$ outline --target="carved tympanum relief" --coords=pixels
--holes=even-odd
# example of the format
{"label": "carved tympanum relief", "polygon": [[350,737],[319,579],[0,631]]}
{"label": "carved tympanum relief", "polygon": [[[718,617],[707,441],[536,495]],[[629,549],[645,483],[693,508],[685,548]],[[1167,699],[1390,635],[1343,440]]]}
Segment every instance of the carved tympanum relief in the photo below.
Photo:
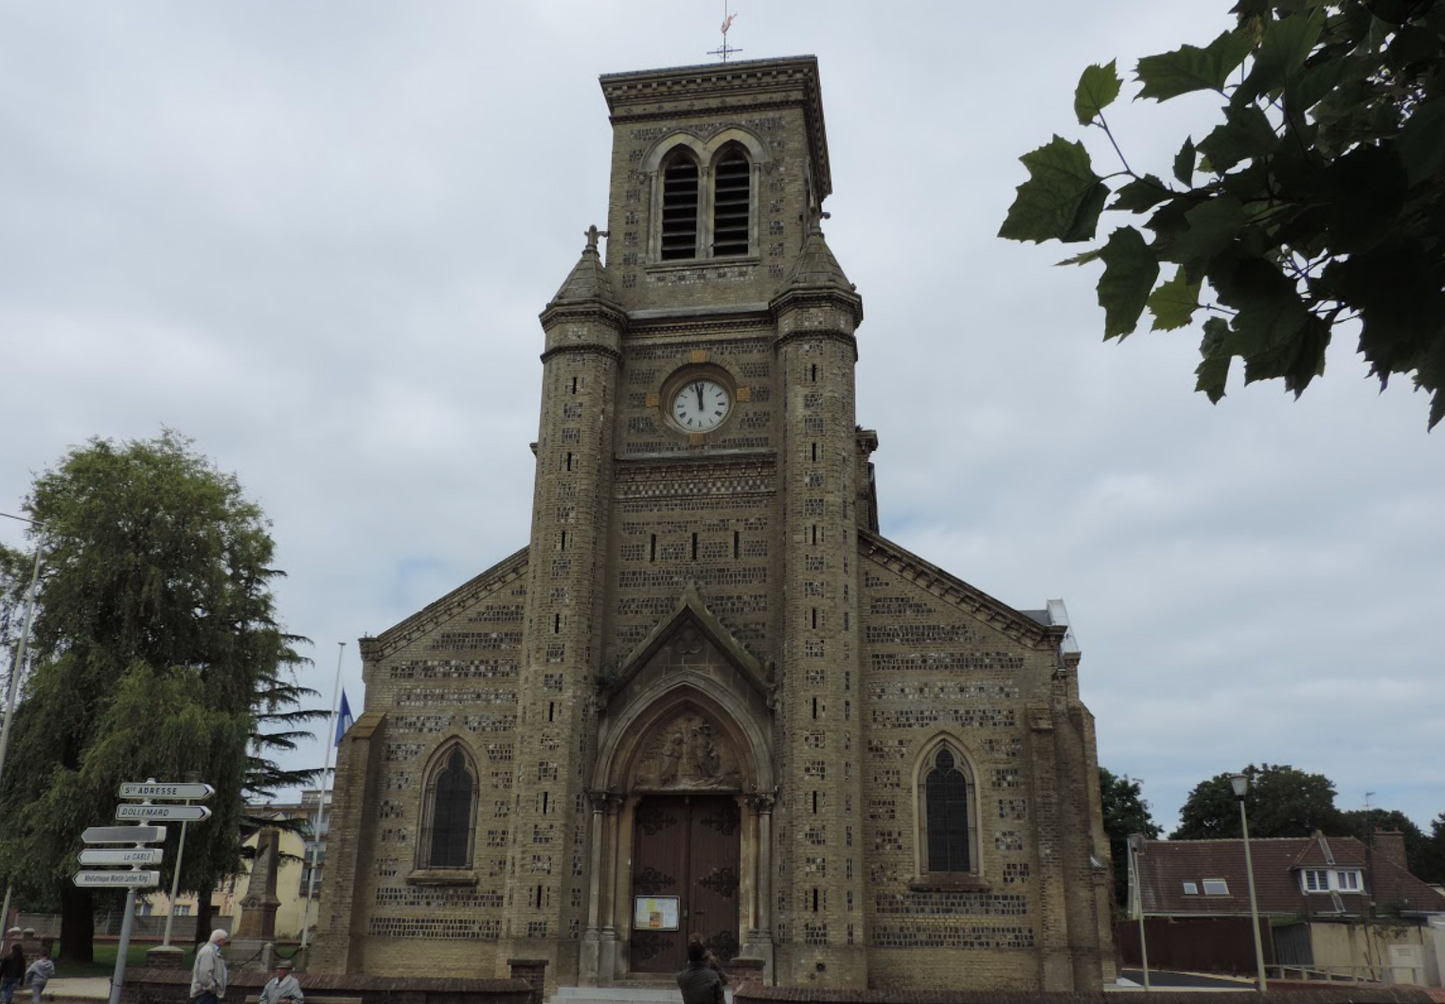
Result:
{"label": "carved tympanum relief", "polygon": [[741,773],[737,751],[710,719],[700,713],[691,710],[682,712],[654,730],[644,744],[633,783],[635,788],[651,790],[735,790],[741,787]]}

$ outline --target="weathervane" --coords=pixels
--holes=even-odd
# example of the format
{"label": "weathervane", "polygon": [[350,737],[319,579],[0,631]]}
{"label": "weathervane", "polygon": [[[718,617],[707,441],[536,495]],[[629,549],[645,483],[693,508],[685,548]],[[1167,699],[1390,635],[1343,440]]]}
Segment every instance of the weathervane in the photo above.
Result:
{"label": "weathervane", "polygon": [[726,64],[729,54],[744,51],[739,48],[729,47],[727,39],[727,33],[737,13],[728,13],[728,1],[724,0],[724,10],[725,18],[721,26],[722,42],[720,48],[706,54],[719,56],[722,62]]}

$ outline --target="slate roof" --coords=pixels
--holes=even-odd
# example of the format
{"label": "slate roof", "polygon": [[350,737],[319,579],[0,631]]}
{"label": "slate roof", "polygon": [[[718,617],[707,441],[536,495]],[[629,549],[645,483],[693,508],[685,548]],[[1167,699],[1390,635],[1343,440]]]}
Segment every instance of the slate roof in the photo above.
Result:
{"label": "slate roof", "polygon": [[[1372,856],[1358,838],[1324,837],[1316,833],[1315,837],[1252,839],[1250,845],[1260,914],[1321,917],[1363,915],[1372,901],[1378,912],[1407,914],[1445,913],[1445,898],[1409,872],[1378,842]],[[1243,845],[1240,839],[1147,841],[1138,867],[1145,915],[1174,916],[1249,915],[1249,904]],[[1304,893],[1299,872],[1307,867],[1361,870],[1364,888],[1360,892]],[[1227,895],[1205,895],[1204,879],[1225,879]],[[1185,881],[1196,883],[1197,894],[1184,892]]]}

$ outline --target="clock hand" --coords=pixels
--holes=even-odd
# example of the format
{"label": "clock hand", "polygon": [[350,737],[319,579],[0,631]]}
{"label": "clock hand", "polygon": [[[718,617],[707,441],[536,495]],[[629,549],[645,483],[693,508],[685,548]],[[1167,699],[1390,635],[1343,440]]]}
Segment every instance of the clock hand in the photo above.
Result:
{"label": "clock hand", "polygon": [[697,395],[698,403],[698,407],[700,411],[704,408],[703,395],[703,383],[700,381],[693,385]]}

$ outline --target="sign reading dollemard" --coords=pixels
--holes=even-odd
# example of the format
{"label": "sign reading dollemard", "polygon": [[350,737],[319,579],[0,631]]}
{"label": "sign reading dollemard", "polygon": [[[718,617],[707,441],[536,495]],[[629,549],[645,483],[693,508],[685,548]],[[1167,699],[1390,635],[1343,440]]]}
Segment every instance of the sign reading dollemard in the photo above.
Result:
{"label": "sign reading dollemard", "polygon": [[123,804],[116,807],[114,818],[118,820],[145,820],[199,822],[208,819],[212,813],[208,807],[200,805],[165,805]]}
{"label": "sign reading dollemard", "polygon": [[210,784],[189,782],[177,783],[135,782],[121,783],[118,797],[172,800],[204,800],[210,798],[216,791]]}
{"label": "sign reading dollemard", "polygon": [[79,871],[73,879],[75,885],[81,887],[150,888],[158,886],[160,879],[160,871],[150,870],[126,870],[122,871]]}
{"label": "sign reading dollemard", "polygon": [[101,826],[85,828],[82,835],[83,842],[89,844],[109,844],[113,843],[132,844],[154,843],[164,841],[166,832],[165,826]]}

